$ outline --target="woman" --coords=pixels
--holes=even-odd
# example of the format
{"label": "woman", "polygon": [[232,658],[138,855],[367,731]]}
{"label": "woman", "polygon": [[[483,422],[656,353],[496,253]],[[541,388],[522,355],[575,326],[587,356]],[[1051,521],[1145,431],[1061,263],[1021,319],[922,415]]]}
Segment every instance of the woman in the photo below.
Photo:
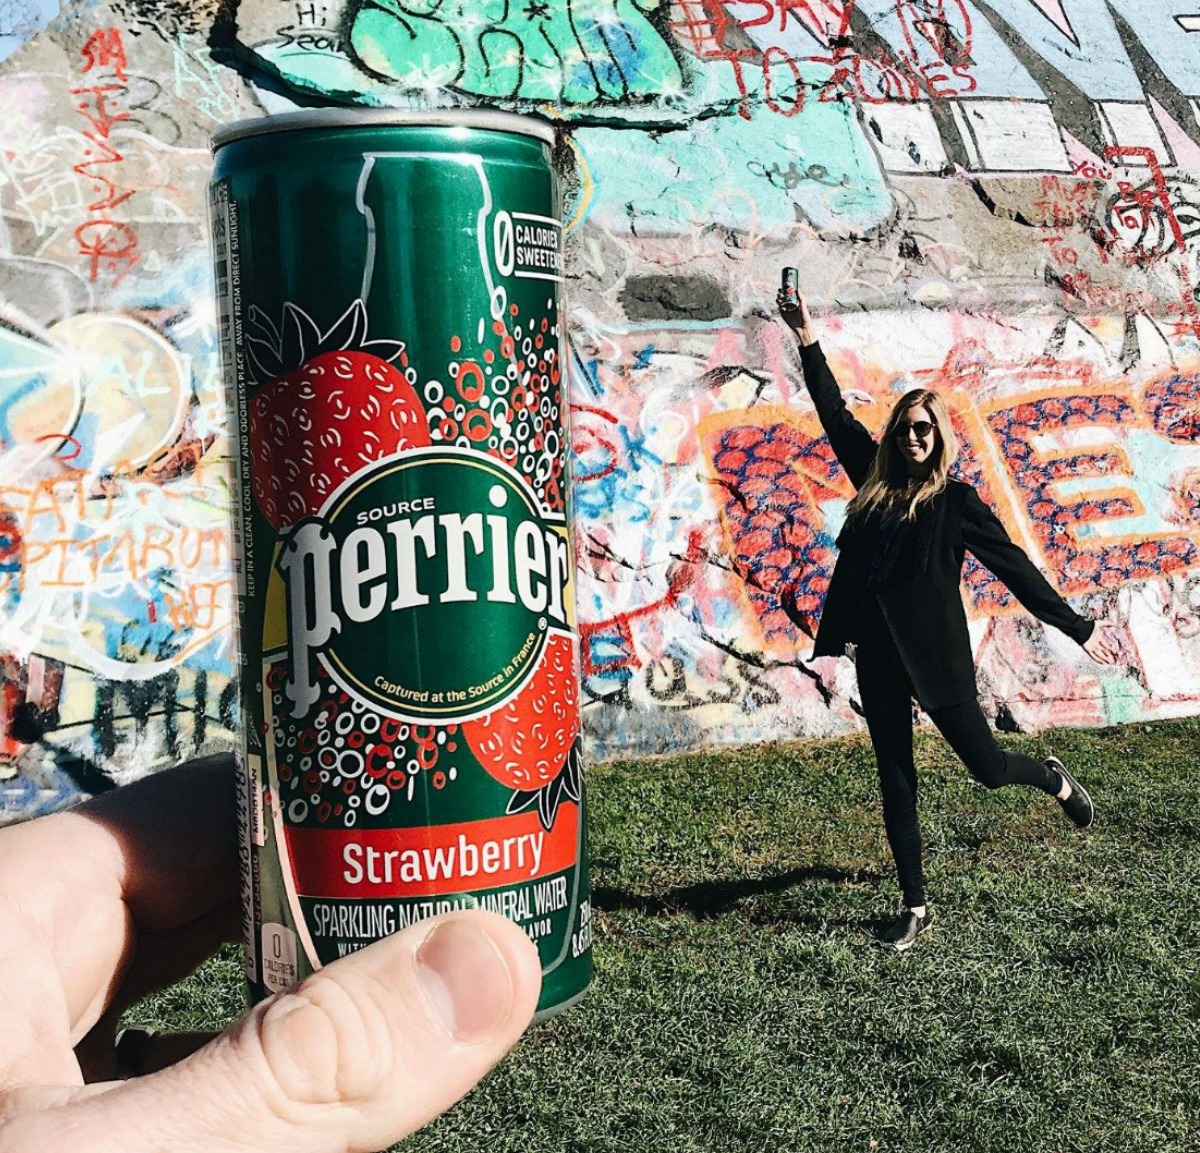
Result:
{"label": "woman", "polygon": [[789,309],[781,291],[778,302],[783,319],[798,336],[805,381],[833,451],[856,490],[838,540],[839,554],[820,620],[813,656],[838,655],[853,642],[860,696],[879,770],[885,827],[902,890],[905,911],[882,935],[897,951],[907,950],[930,923],[924,884],[912,739],[912,697],[916,698],[971,773],[988,789],[1021,784],[1053,795],[1076,826],[1087,828],[1095,815],[1089,794],[1055,756],[1043,762],[999,748],[979,705],[965,612],[959,587],[965,550],[998,576],[1028,611],[1078,642],[1100,664],[1113,664],[1119,652],[1115,641],[1075,611],[1054,591],[970,485],[948,476],[959,447],[946,409],[935,391],[909,391],[895,404],[879,444],[848,410],[815,335],[805,300]]}

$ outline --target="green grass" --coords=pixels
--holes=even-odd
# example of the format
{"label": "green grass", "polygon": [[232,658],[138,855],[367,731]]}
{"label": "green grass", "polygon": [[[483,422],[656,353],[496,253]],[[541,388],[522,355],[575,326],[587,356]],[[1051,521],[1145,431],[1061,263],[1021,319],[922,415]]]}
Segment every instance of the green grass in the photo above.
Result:
{"label": "green grass", "polygon": [[[598,978],[583,1005],[534,1030],[506,1063],[462,1104],[404,1145],[404,1149],[539,1153],[703,1150],[958,1153],[1200,1151],[1200,787],[1197,782],[1200,723],[1194,720],[1003,739],[1007,747],[1060,756],[1092,790],[1100,815],[1093,831],[1078,833],[1046,796],[1016,789],[990,793],[976,787],[938,737],[918,737],[929,892],[936,925],[909,955],[895,956],[873,944],[873,932],[895,905],[896,885],[882,830],[870,747],[862,737],[601,765],[590,773]],[[142,1006],[139,1016],[160,1028],[221,1024],[238,1010],[237,963],[226,953],[177,991]]]}

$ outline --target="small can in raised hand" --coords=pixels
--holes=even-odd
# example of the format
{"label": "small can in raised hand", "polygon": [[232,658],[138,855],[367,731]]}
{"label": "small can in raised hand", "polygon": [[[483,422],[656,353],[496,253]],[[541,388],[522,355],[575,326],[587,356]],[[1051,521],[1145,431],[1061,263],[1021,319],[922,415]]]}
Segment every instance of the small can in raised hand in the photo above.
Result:
{"label": "small can in raised hand", "polygon": [[782,270],[781,279],[781,290],[779,300],[779,304],[782,311],[796,311],[800,309],[799,286],[799,273],[797,268],[785,266]]}

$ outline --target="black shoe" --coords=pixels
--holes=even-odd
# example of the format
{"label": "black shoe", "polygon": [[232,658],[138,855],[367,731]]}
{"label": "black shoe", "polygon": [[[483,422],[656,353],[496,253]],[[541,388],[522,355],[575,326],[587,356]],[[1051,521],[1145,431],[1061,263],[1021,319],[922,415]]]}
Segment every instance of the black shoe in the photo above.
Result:
{"label": "black shoe", "polygon": [[1065,799],[1055,798],[1073,823],[1080,828],[1089,828],[1095,819],[1095,810],[1091,797],[1083,787],[1056,757],[1051,756],[1044,762],[1047,767],[1059,773],[1063,781],[1071,786],[1071,794]]}
{"label": "black shoe", "polygon": [[923,916],[919,916],[907,908],[894,923],[882,932],[880,939],[883,943],[890,946],[897,952],[903,952],[912,947],[919,935],[929,927],[933,915],[927,910]]}

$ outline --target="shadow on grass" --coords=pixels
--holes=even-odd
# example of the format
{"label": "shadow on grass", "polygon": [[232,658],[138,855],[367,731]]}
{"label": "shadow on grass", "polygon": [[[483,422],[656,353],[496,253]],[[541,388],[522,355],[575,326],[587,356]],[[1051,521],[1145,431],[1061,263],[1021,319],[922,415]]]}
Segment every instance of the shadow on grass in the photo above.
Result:
{"label": "shadow on grass", "polygon": [[[664,916],[685,913],[698,920],[711,920],[753,897],[776,893],[813,881],[825,881],[837,884],[858,883],[881,883],[882,875],[874,870],[848,870],[819,865],[792,870],[768,877],[704,882],[671,890],[658,896],[632,893],[620,889],[600,886],[592,890],[592,903],[596,908],[607,912],[631,911],[650,916]],[[766,911],[754,910],[750,919],[756,922],[784,922],[815,925],[830,922],[830,917],[792,910],[771,909]],[[865,926],[870,923],[854,919],[852,924]]]}

